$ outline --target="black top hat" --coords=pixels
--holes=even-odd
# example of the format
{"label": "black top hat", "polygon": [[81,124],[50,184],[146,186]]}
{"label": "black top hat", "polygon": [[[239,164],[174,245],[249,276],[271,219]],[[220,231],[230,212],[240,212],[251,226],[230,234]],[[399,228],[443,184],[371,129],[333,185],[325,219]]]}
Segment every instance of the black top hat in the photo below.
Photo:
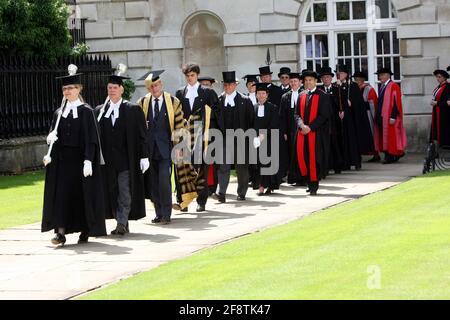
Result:
{"label": "black top hat", "polygon": [[290,79],[301,79],[301,74],[299,73],[292,72],[290,73],[289,74]]}
{"label": "black top hat", "polygon": [[166,70],[153,70],[155,71],[150,71],[145,74],[140,78],[139,77],[138,81],[144,80],[144,82],[147,87],[156,82],[160,81],[160,75]]}
{"label": "black top hat", "polygon": [[351,76],[354,78],[364,78],[366,81],[368,78],[367,73],[364,71],[355,71],[353,75]]}
{"label": "black top hat", "polygon": [[212,85],[213,84],[217,81],[213,78],[208,76],[203,76],[205,77],[199,77],[198,79],[199,83],[201,81],[210,81]]}
{"label": "black top hat", "polygon": [[387,73],[391,75],[393,75],[393,73],[390,68],[384,67],[380,67],[382,68],[379,68],[375,74],[378,74],[376,75],[380,74]]}
{"label": "black top hat", "polygon": [[286,74],[289,75],[291,73],[291,69],[287,67],[283,67],[281,68],[280,69],[280,73],[279,71],[278,76],[279,78],[282,74]]}
{"label": "black top hat", "polygon": [[238,82],[238,79],[236,78],[235,71],[224,71],[226,72],[222,72],[223,80],[222,82],[225,83],[233,83]]}
{"label": "black top hat", "polygon": [[265,67],[260,67],[259,70],[260,73],[259,76],[270,74],[274,73],[272,71],[271,73],[270,66],[263,66]]}
{"label": "black top hat", "polygon": [[435,76],[439,74],[446,78],[447,79],[449,79],[450,77],[449,73],[447,71],[439,69],[438,69],[434,71],[433,74]]}
{"label": "black top hat", "polygon": [[62,86],[64,86],[76,84],[81,84],[81,77],[82,73],[76,73],[78,69],[78,67],[72,64],[68,66],[68,71],[69,75],[66,76],[56,77],[56,79],[61,79],[62,81]]}
{"label": "black top hat", "polygon": [[325,75],[329,75],[333,77],[334,77],[334,74],[331,67],[322,67],[319,72],[319,76],[321,77]]}
{"label": "black top hat", "polygon": [[248,74],[243,77],[244,80],[245,78],[247,83],[252,82],[258,83],[259,82],[257,77],[260,75],[257,74]]}
{"label": "black top hat", "polygon": [[313,77],[317,79],[319,78],[318,74],[314,71],[310,70],[304,70],[302,73],[301,78],[304,79],[306,77]]}
{"label": "black top hat", "polygon": [[337,65],[336,68],[337,69],[333,71],[338,72],[344,72],[348,74],[349,74],[349,69],[347,65]]}
{"label": "black top hat", "polygon": [[252,86],[256,86],[256,91],[264,91],[269,92],[269,88],[267,83],[256,83]]}

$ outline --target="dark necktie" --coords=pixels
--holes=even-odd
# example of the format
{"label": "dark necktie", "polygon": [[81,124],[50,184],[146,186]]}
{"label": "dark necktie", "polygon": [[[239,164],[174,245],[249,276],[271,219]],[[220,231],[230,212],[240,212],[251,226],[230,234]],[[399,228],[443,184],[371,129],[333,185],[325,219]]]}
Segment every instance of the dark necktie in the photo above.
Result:
{"label": "dark necktie", "polygon": [[158,118],[160,110],[159,105],[159,99],[156,98],[155,100],[154,113],[154,120],[156,121]]}

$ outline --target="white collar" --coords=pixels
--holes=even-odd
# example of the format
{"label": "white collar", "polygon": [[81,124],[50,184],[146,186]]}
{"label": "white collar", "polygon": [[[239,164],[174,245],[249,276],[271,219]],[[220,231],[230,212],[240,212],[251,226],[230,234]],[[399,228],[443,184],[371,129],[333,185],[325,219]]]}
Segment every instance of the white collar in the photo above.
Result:
{"label": "white collar", "polygon": [[264,105],[262,105],[258,103],[257,116],[260,117],[264,117],[264,112],[265,110]]}
{"label": "white collar", "polygon": [[383,85],[383,86],[387,86],[391,80],[392,79],[388,79]]}
{"label": "white collar", "polygon": [[83,104],[80,99],[78,99],[72,102],[68,101],[64,112],[62,115],[62,117],[67,118],[70,112],[72,111],[73,117],[75,119],[79,118],[78,117],[78,112],[77,110],[78,106],[82,105]]}
{"label": "white collar", "polygon": [[200,88],[200,84],[201,83],[197,82],[192,86],[189,84],[187,84],[187,88],[188,92],[191,91],[198,91],[199,86]]}
{"label": "white collar", "polygon": [[114,102],[110,101],[110,107],[106,113],[105,116],[105,118],[109,118],[112,113],[114,112],[113,116],[115,120],[116,119],[119,118],[120,113],[119,112],[120,105],[121,105],[123,101],[122,97],[117,103],[112,103]]}
{"label": "white collar", "polygon": [[225,101],[224,103],[226,107],[228,104],[232,107],[236,106],[235,105],[235,104],[234,100],[237,94],[237,91],[234,91],[231,95],[225,94]]}
{"label": "white collar", "polygon": [[317,87],[313,87],[315,88],[311,90],[307,90],[307,93],[314,93],[316,91]]}
{"label": "white collar", "polygon": [[284,86],[282,84],[281,88],[285,90],[288,89],[290,89],[290,85]]}

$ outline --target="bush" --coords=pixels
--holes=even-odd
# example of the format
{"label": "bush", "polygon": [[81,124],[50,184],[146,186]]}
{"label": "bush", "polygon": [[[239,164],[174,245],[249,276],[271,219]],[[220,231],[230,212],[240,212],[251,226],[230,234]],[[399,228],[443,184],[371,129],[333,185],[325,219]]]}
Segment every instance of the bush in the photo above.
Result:
{"label": "bush", "polygon": [[131,80],[128,79],[123,81],[124,92],[122,96],[123,96],[123,99],[130,101],[132,96],[136,89],[134,82]]}
{"label": "bush", "polygon": [[63,0],[0,0],[0,49],[2,54],[19,56],[44,58],[51,62],[55,62],[58,57],[65,56],[71,53],[70,41],[71,39],[67,23],[67,20],[70,14],[68,7]]}

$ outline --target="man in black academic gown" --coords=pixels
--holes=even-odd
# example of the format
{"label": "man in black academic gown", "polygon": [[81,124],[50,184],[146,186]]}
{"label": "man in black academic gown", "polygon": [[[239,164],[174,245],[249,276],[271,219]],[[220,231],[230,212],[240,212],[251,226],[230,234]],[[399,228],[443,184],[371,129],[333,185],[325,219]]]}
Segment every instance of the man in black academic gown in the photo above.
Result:
{"label": "man in black academic gown", "polygon": [[270,70],[270,66],[259,67],[259,72],[260,72],[259,76],[261,81],[261,83],[266,83],[268,87],[269,92],[269,96],[268,101],[277,106],[281,105],[280,104],[281,99],[282,95],[282,91],[280,87],[272,83],[272,76],[273,72]]}
{"label": "man in black academic gown", "polygon": [[327,148],[328,144],[326,140],[329,139],[329,130],[328,123],[330,116],[330,97],[317,87],[318,74],[313,71],[306,71],[302,74],[305,91],[301,96],[295,117],[298,128],[296,146],[297,160],[301,175],[307,179],[308,185],[308,191],[312,196],[317,195],[320,179],[325,176],[328,163],[328,152]]}
{"label": "man in black academic gown", "polygon": [[330,96],[330,120],[329,124],[330,130],[330,143],[329,166],[330,169],[333,169],[335,174],[340,174],[343,167],[342,147],[343,147],[341,143],[343,135],[342,128],[342,121],[339,117],[339,107],[338,96],[336,96],[337,86],[334,84],[332,82],[334,75],[330,67],[322,67],[319,74],[323,86],[317,87]]}
{"label": "man in black academic gown", "polygon": [[[269,93],[268,101],[275,105],[277,107],[278,113],[277,121],[280,121],[285,118],[283,111],[280,107],[281,100],[282,94],[282,89],[272,83],[272,73],[269,66],[259,67],[261,83],[266,83],[268,87]],[[278,179],[278,184],[282,183],[287,173],[289,160],[288,155],[288,149],[287,142],[283,134],[280,131],[279,138],[279,144],[280,162],[279,171],[277,175]],[[276,125],[277,128],[281,128],[281,123],[277,122]]]}
{"label": "man in black academic gown", "polygon": [[289,73],[290,85],[291,90],[282,96],[280,107],[284,116],[281,120],[281,125],[280,127],[281,133],[287,141],[288,149],[288,175],[287,182],[290,184],[301,185],[303,184],[303,180],[298,169],[298,164],[292,161],[293,159],[293,154],[296,150],[296,145],[295,145],[297,129],[297,125],[294,117],[295,111],[298,106],[299,98],[302,91],[301,88],[302,85],[301,80],[301,75],[298,73]]}
{"label": "man in black academic gown", "polygon": [[80,93],[82,88],[80,74],[75,74],[77,69],[68,76],[60,77],[62,81],[62,86],[65,102],[54,114],[50,133],[47,138],[47,143],[52,145],[52,151],[49,157],[43,157],[46,170],[43,209],[41,231],[45,232],[51,230],[55,230],[55,235],[51,242],[55,245],[64,245],[66,241],[65,235],[77,232],[81,232],[78,243],[87,243],[89,236],[106,236],[105,217],[105,211],[100,166],[102,159],[98,133],[92,108],[87,104],[83,102]]}
{"label": "man in black academic gown", "polygon": [[291,69],[287,67],[282,67],[281,69],[280,67],[280,72],[278,74],[280,81],[281,94],[283,95],[291,90],[290,83],[290,78],[289,76],[291,72]]}
{"label": "man in black academic gown", "polygon": [[109,99],[105,105],[99,105],[95,110],[101,133],[101,143],[105,157],[104,176],[106,194],[107,218],[113,218],[117,220],[117,227],[110,233],[122,235],[129,232],[128,221],[141,219],[146,216],[145,207],[144,185],[143,174],[149,167],[148,150],[146,142],[146,124],[143,111],[136,105],[122,99],[123,89],[123,80],[128,78],[118,75],[111,75],[108,80],[107,90]]}
{"label": "man in black academic gown", "polygon": [[[182,69],[188,84],[176,91],[176,96],[182,104],[183,113],[184,117],[187,121],[187,127],[190,132],[196,139],[191,147],[195,147],[192,151],[193,160],[192,162],[198,173],[197,194],[197,212],[204,212],[208,196],[208,163],[206,163],[202,155],[205,153],[208,143],[209,138],[205,134],[209,129],[212,123],[215,122],[218,98],[216,92],[212,89],[201,86],[198,80],[200,72],[200,67],[196,64],[188,64]],[[177,189],[177,199],[178,203],[182,203],[181,194],[181,187],[176,177]],[[195,132],[196,123],[201,124],[202,137]],[[187,211],[187,208],[183,208],[182,211]]]}
{"label": "man in black academic gown", "polygon": [[237,196],[237,200],[241,201],[245,200],[248,187],[249,177],[249,144],[247,140],[243,143],[239,143],[234,136],[234,132],[239,129],[242,129],[244,133],[253,127],[254,115],[254,108],[250,99],[237,91],[238,80],[236,78],[235,71],[223,72],[223,77],[224,93],[219,96],[218,113],[218,123],[223,135],[223,163],[218,165],[218,192],[215,196],[221,204],[226,201],[225,197],[229,182],[231,166],[235,165],[238,181]]}
{"label": "man in black academic gown", "polygon": [[337,97],[337,102],[339,110],[338,115],[342,122],[342,133],[341,141],[344,163],[343,170],[350,170],[353,165],[357,171],[361,169],[361,161],[362,147],[364,138],[371,139],[368,137],[364,137],[364,128],[368,125],[367,118],[364,114],[364,102],[362,94],[357,84],[350,81],[350,75],[348,67],[344,65],[338,65],[336,70],[338,79],[334,88],[333,96]]}

